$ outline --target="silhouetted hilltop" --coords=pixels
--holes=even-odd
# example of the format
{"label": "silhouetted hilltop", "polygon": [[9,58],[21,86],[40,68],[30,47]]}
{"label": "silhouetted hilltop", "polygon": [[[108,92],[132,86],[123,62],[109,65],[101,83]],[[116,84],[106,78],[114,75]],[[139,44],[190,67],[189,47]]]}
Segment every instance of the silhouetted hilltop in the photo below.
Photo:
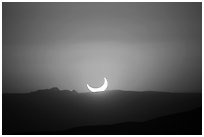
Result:
{"label": "silhouetted hilltop", "polygon": [[71,90],[61,90],[57,87],[53,87],[49,89],[45,89],[29,92],[32,94],[58,94],[59,93],[60,94],[64,92],[69,93],[77,93],[77,91],[75,90],[69,91]]}
{"label": "silhouetted hilltop", "polygon": [[3,134],[19,134],[31,132],[52,131],[56,131],[70,129],[75,127],[91,125],[107,125],[126,122],[130,121],[135,122],[142,122],[161,117],[191,110],[202,106],[202,93],[187,93],[153,92],[116,91],[118,90],[93,93],[92,92],[86,93],[77,93],[76,91],[60,90],[57,88],[52,88],[50,89],[40,90],[25,94],[3,94],[2,99],[2,110],[3,130]]}

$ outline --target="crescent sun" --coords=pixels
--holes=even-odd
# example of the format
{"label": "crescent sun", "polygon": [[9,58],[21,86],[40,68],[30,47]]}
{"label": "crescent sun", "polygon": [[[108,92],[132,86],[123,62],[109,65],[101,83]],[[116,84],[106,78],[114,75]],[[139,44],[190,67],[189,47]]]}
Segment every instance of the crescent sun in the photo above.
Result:
{"label": "crescent sun", "polygon": [[87,84],[87,88],[92,92],[98,92],[105,91],[106,90],[108,86],[108,82],[106,78],[104,78],[104,83],[101,87],[97,88],[93,88]]}

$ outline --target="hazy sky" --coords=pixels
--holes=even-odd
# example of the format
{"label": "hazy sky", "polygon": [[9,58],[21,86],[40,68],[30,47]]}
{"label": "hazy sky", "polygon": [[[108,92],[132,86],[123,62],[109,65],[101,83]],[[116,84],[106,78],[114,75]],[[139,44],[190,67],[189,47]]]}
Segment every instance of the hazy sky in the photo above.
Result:
{"label": "hazy sky", "polygon": [[202,3],[3,3],[3,68],[3,92],[26,92],[58,86],[60,89],[77,90],[80,92],[87,92],[86,84],[96,87],[103,84],[103,78],[106,77],[109,83],[109,90],[115,89],[140,91],[147,90],[172,91],[201,91],[202,85]]}

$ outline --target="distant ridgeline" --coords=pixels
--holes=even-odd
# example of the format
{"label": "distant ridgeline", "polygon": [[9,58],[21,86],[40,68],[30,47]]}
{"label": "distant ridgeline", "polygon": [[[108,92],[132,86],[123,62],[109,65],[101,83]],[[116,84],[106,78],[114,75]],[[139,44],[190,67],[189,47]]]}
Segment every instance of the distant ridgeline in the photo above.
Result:
{"label": "distant ridgeline", "polygon": [[44,94],[57,93],[61,92],[60,93],[66,92],[64,93],[79,93],[75,90],[71,90],[73,91],[67,90],[60,90],[58,87],[54,87],[49,89],[45,89],[29,92],[32,94],[42,94],[40,93]]}

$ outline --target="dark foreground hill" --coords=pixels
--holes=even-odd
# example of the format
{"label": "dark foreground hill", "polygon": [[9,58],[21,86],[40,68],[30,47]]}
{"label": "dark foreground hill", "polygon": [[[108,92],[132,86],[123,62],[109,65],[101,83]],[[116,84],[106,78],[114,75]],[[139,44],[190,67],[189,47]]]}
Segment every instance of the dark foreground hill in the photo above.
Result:
{"label": "dark foreground hill", "polygon": [[201,109],[202,101],[202,95],[199,93],[177,93],[155,92],[112,91],[96,93],[78,93],[74,91],[62,90],[55,88],[51,89],[43,90],[26,94],[3,94],[2,101],[2,122],[3,134],[201,134],[202,113]]}
{"label": "dark foreground hill", "polygon": [[202,114],[202,107],[189,111],[162,117],[151,120],[144,122],[128,122],[116,124],[108,125],[103,125],[87,126],[79,127],[71,129],[59,131],[45,132],[36,132],[24,133],[27,134],[31,134],[52,135],[68,135],[66,134],[75,135],[126,135],[130,134],[135,135],[201,135],[202,133],[202,128],[201,130],[202,122],[201,116]]}

